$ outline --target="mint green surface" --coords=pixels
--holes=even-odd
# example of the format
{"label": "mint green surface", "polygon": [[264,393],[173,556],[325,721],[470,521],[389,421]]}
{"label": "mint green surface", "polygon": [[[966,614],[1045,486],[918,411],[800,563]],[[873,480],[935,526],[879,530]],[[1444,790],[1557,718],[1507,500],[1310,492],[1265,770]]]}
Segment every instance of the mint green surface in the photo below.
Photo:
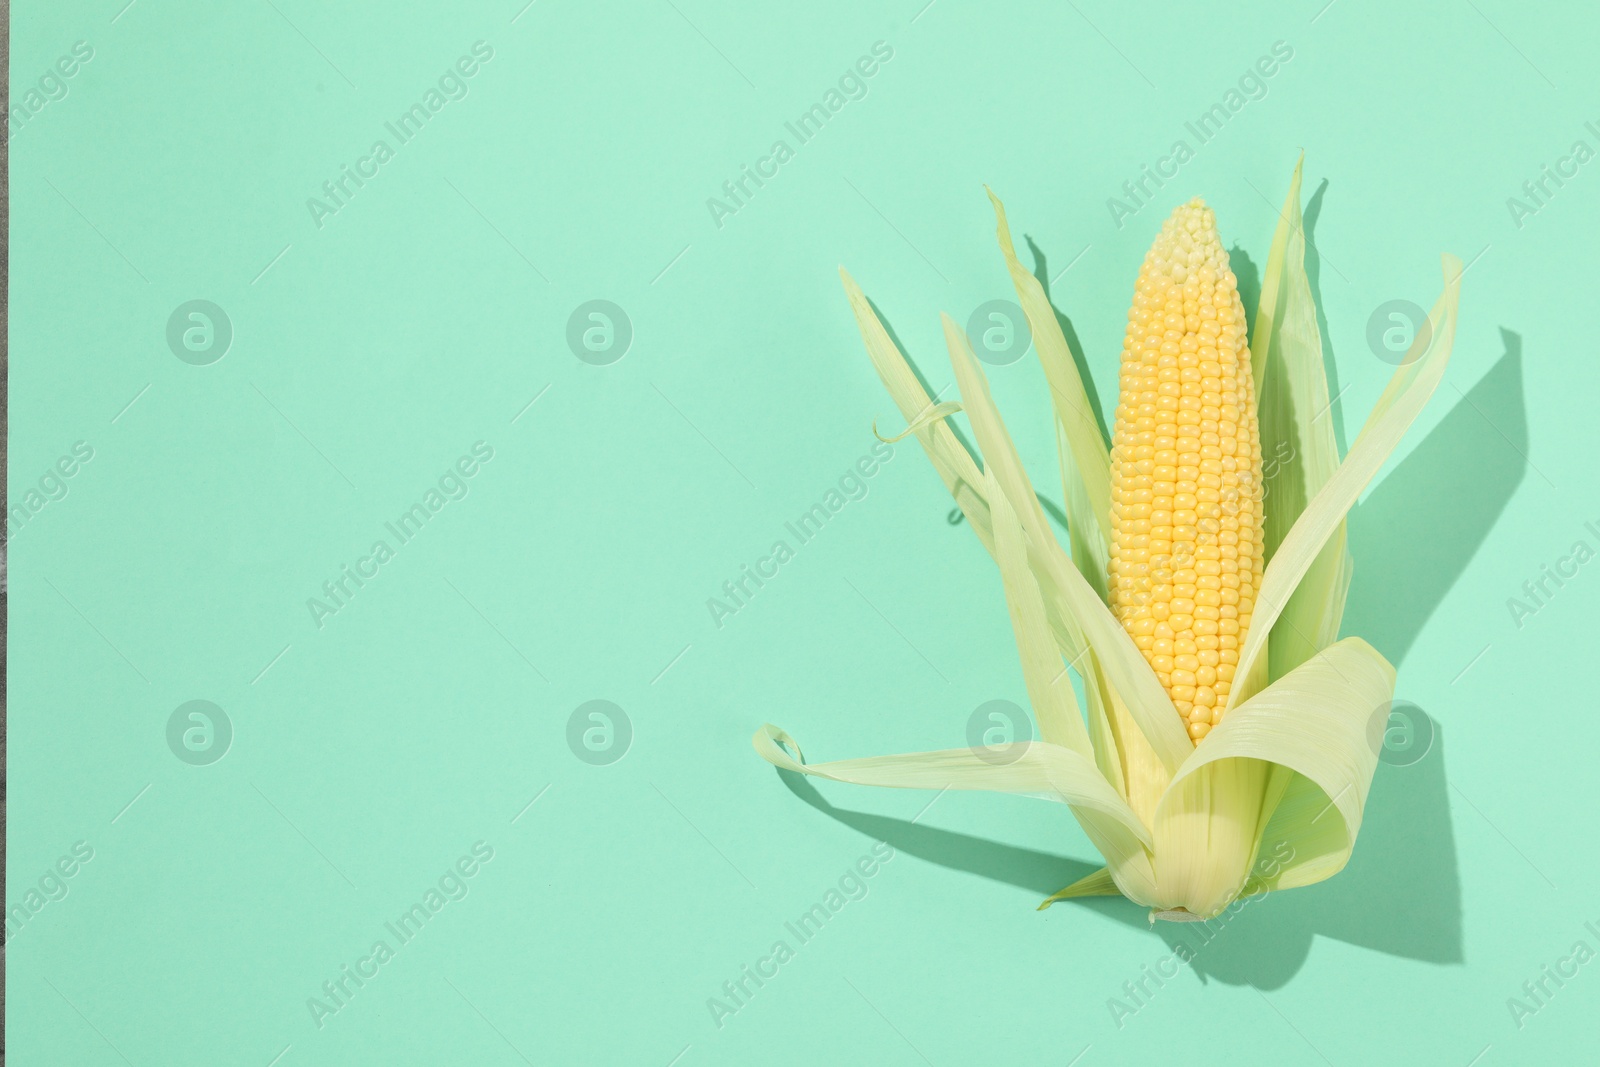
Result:
{"label": "mint green surface", "polygon": [[[10,557],[6,1052],[9,1064],[1080,1064],[1533,1064],[1592,1058],[1600,989],[1593,620],[1600,584],[1593,278],[1600,201],[1593,14],[1507,3],[1162,5],[808,4],[780,10],[708,0],[434,5],[31,1],[14,4],[11,72],[11,322]],[[1442,250],[1468,261],[1455,354],[1444,387],[1350,523],[1357,571],[1345,631],[1366,636],[1399,666],[1398,693],[1438,723],[1425,757],[1381,763],[1352,865],[1334,881],[1257,902],[1213,932],[1191,966],[1168,963],[1180,939],[1205,940],[1118,900],[1034,906],[1099,863],[1064,807],[1019,798],[786,785],[748,744],[764,720],[794,731],[814,760],[959,746],[980,704],[1026,700],[997,574],[912,441],[902,442],[806,544],[787,530],[899,424],[863,352],[835,273],[847,264],[936,390],[951,381],[936,318],[1012,297],[981,184],[997,190],[1081,343],[1109,421],[1120,336],[1138,262],[1165,213],[1194,194],[1208,198],[1246,284],[1259,270],[1300,148],[1342,441],[1352,440],[1392,370],[1367,345],[1367,320],[1384,301],[1433,302]],[[1033,356],[988,373],[1044,495],[1059,503],[1048,398]],[[633,335],[620,361],[578,359],[568,317],[592,299],[623,308]],[[1106,202],[1181,139],[1194,157],[1119,229]],[[1187,128],[1278,43],[1293,51],[1204,145]],[[871,78],[804,142],[787,129],[879,43]],[[715,620],[706,603],[784,540],[793,553],[736,614]],[[167,320],[193,299],[222,308],[232,344],[212,363],[202,318],[174,355]],[[196,699],[221,707],[233,735],[211,763],[201,720],[168,720]],[[707,206],[744,166],[778,170],[732,215]],[[307,607],[346,566],[377,570],[332,613]],[[804,943],[787,928],[842,883],[838,911]],[[404,143],[386,128],[433,89],[440,107]],[[594,699],[621,707],[632,732],[621,760],[622,721],[572,714]],[[338,1006],[322,990],[349,966],[369,974]],[[347,167],[370,174],[335,205],[321,190]],[[403,543],[386,527],[420,502],[427,523]],[[707,1006],[741,978],[750,994],[732,1015]],[[404,941],[389,928],[416,903],[429,917]],[[81,40],[93,58],[52,74]]]}

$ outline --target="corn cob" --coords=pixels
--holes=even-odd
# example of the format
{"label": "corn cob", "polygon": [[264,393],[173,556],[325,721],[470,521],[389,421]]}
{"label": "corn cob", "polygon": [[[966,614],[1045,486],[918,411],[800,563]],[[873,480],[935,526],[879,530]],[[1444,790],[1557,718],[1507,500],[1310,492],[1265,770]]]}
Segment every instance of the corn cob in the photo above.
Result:
{"label": "corn cob", "polygon": [[1228,699],[1262,573],[1262,478],[1255,394],[1245,320],[1234,274],[1216,231],[1214,213],[1198,198],[1178,207],[1164,225],[1142,264],[1123,346],[1112,455],[1111,605],[1182,714],[1190,737],[1197,743],[1219,722]]}

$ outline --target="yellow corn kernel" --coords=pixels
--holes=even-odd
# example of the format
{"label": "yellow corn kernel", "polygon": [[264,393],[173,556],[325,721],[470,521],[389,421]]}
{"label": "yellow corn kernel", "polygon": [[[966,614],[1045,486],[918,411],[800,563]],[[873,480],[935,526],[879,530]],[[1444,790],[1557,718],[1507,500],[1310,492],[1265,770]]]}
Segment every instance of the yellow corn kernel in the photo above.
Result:
{"label": "yellow corn kernel", "polygon": [[1128,632],[1152,638],[1141,650],[1168,690],[1196,743],[1220,720],[1262,575],[1262,482],[1255,394],[1243,307],[1210,209],[1198,198],[1177,208],[1163,227],[1141,266],[1123,347],[1112,453],[1111,602]]}

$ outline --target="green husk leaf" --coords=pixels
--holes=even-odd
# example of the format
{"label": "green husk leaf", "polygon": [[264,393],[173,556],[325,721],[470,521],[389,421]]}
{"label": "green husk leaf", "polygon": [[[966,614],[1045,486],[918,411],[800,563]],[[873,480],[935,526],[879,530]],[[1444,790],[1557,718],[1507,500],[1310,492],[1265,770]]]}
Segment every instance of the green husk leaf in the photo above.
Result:
{"label": "green husk leaf", "polygon": [[952,401],[939,403],[928,409],[910,423],[903,432],[887,438],[878,432],[875,419],[872,427],[874,435],[883,443],[896,443],[929,425],[961,410],[961,404]]}
{"label": "green husk leaf", "polygon": [[1252,345],[1252,361],[1258,397],[1258,415],[1265,473],[1264,488],[1271,505],[1265,516],[1266,557],[1270,559],[1307,504],[1338,469],[1339,457],[1330,410],[1328,386],[1314,301],[1305,267],[1306,238],[1300,205],[1303,158],[1296,166],[1267,264]]}
{"label": "green husk leaf", "polygon": [[1022,265],[1016,254],[1004,207],[998,196],[985,187],[997,219],[997,237],[1050,389],[1053,406],[1066,448],[1062,458],[1063,485],[1073,562],[1103,600],[1107,595],[1106,577],[1110,546],[1110,458],[1076,364],[1050,301],[1038,279]]}
{"label": "green husk leaf", "polygon": [[1058,901],[1094,896],[1112,896],[1121,894],[1108,868],[1101,868],[1052,895],[1041,903],[1037,910],[1043,911]]}
{"label": "green husk leaf", "polygon": [[[1249,874],[1268,816],[1269,782],[1273,764],[1257,758],[1236,758],[1204,765],[1186,774],[1181,768],[1159,800],[1152,824],[1158,880],[1157,896],[1139,901],[1163,910],[1182,909],[1204,919],[1216,915],[1237,897]],[[1206,749],[1210,737],[1195,752]]]}
{"label": "green husk leaf", "polygon": [[1330,798],[1317,783],[1295,772],[1265,831],[1260,850],[1262,856],[1288,856],[1288,861],[1271,874],[1257,874],[1254,891],[1286,890],[1316,883],[1336,874],[1346,865],[1354,844],[1345,821],[1331,814]]}
{"label": "green husk leaf", "polygon": [[[1398,368],[1386,392],[1341,465],[1305,509],[1266,568],[1256,601],[1249,633],[1241,650],[1236,677],[1257,678],[1256,663],[1267,642],[1267,637],[1320,552],[1333,537],[1363,489],[1377,473],[1439,384],[1447,365],[1453,341],[1459,298],[1461,263],[1455,256],[1443,256],[1445,288],[1429,319],[1435,323],[1426,352]],[[1230,696],[1230,707],[1252,696],[1252,684],[1237,687]]]}
{"label": "green husk leaf", "polygon": [[[1085,695],[1088,703],[1088,728],[1097,766],[1122,796],[1129,797],[1128,776],[1124,769],[1121,746],[1112,727],[1110,713],[1110,699],[1103,674],[1092,654],[1082,657],[1076,666],[1083,678]],[[1153,764],[1157,762],[1152,753],[1150,759]],[[1146,817],[1145,813],[1140,813],[1142,819]]]}
{"label": "green husk leaf", "polygon": [[[1078,368],[1042,284],[1019,262],[1002,201],[990,190],[986,190],[996,214],[997,238],[1031,331],[1051,395],[1057,423],[1058,449],[1071,560],[1102,602],[1108,601],[1110,464],[1108,448],[1095,421]],[[1097,657],[1068,650],[1067,655],[1083,677],[1089,706],[1089,724],[1097,764],[1121,793],[1128,795],[1129,772],[1122,766],[1125,758],[1140,764],[1154,763],[1155,756],[1141,736],[1120,743],[1112,722],[1114,714]],[[1159,778],[1171,773],[1169,768],[1146,768],[1143,777]],[[1123,721],[1121,732],[1125,737],[1137,732],[1132,722]],[[1043,575],[1040,584],[1053,591],[1053,582]],[[1132,776],[1142,777],[1137,767]]]}
{"label": "green husk leaf", "polygon": [[[870,358],[885,387],[913,430],[941,479],[991,557],[995,553],[989,506],[983,490],[983,476],[967,449],[937,412],[941,406],[930,396],[890,336],[864,294],[845,270],[839,272]],[[1073,625],[1058,611],[1058,598],[1046,596],[1046,609],[1059,646],[1070,661],[1079,660],[1085,646]]]}
{"label": "green husk leaf", "polygon": [[[938,407],[917,378],[866,298],[849,274],[841,269],[841,277],[869,355],[883,383],[908,421],[916,426],[916,435],[948,490],[991,555],[995,553],[992,525],[982,477],[968,452],[943,420],[930,417]],[[1127,796],[1131,783],[1144,786],[1141,795],[1158,793],[1171,771],[1161,765],[1121,703],[1113,697],[1093,655],[1053,583],[1049,569],[1035,566],[1052,631],[1065,659],[1082,674],[1089,699],[1089,720],[1097,764],[1120,794]],[[1154,806],[1140,815],[1147,819]]]}
{"label": "green husk leaf", "polygon": [[1063,507],[1068,519],[1068,543],[1072,559],[1101,598],[1109,602],[1109,563],[1110,553],[1108,540],[1099,534],[1097,521],[1093,518],[1086,487],[1064,428],[1057,419],[1058,460],[1063,488]]}
{"label": "green husk leaf", "polygon": [[[1045,556],[1053,549],[1056,557],[1062,554],[1031,485],[1030,481],[988,390],[987,380],[979,369],[965,334],[948,315],[941,315],[941,322],[957,383],[964,400],[963,410],[967,415],[986,467],[979,486],[988,500],[988,493],[998,490],[1009,496],[1014,515],[1024,531],[1032,559]],[[1070,661],[1079,660],[1087,644],[1080,623],[1071,610],[1059,610],[1061,650]],[[1048,607],[1052,598],[1045,596]]]}
{"label": "green husk leaf", "polygon": [[1028,563],[1024,532],[1007,498],[989,472],[985,492],[991,503],[991,515],[994,525],[996,553],[1029,698],[1044,741],[1066,747],[1091,760],[1095,756],[1060,651],[1048,624],[1044,602]]}
{"label": "green husk leaf", "polygon": [[[1030,555],[1043,595],[1060,597],[1059,614],[1077,629],[1105,672],[1108,682],[1125,704],[1169,774],[1195,750],[1168,695],[1131,638],[1060,547],[1050,531],[1013,444],[964,333],[947,315],[943,317],[945,334],[967,414],[985,460],[1000,489],[1010,498],[1030,542]],[[1078,650],[1064,650],[1074,659]]]}
{"label": "green husk leaf", "polygon": [[[1455,302],[1446,303],[1442,296],[1429,313],[1428,328],[1417,333],[1410,348],[1366,420],[1357,438],[1357,442],[1380,423],[1395,405],[1415,387],[1417,379],[1429,372],[1430,357],[1442,347],[1447,356],[1456,324]],[[1464,267],[1456,256],[1446,254],[1443,258],[1447,292],[1453,288],[1458,290]]]}
{"label": "green husk leaf", "polygon": [[[1113,709],[1103,674],[1093,654],[1082,656],[1069,666],[1082,675],[1088,707],[1088,728],[1096,762],[1107,778],[1124,797],[1129,797],[1128,774],[1124,768],[1124,748],[1112,726]],[[1064,429],[1058,418],[1056,427],[1058,442],[1058,458],[1061,466],[1069,519],[1069,546],[1074,563],[1081,558],[1093,558],[1095,539],[1081,536],[1070,517],[1088,508],[1081,479],[1077,473]],[[1153,765],[1159,762],[1140,737],[1146,761]],[[1107,573],[1107,561],[1103,559],[1098,563],[1102,573]],[[1128,730],[1137,732],[1131,720],[1125,725]],[[1154,766],[1155,772],[1166,775],[1164,768]],[[1139,812],[1141,819],[1146,819],[1149,813]],[[1097,590],[1105,601],[1104,590]]]}
{"label": "green husk leaf", "polygon": [[[1360,638],[1346,638],[1322,651],[1227,714],[1174,779],[1174,785],[1232,762],[1266,761],[1295,772],[1261,836],[1260,847],[1278,860],[1276,873],[1256,880],[1263,889],[1291,888],[1325,878],[1344,866],[1356,839],[1377,760],[1384,711],[1393,695],[1395,671],[1383,656]],[[1158,848],[1166,841],[1161,824],[1181,795],[1175,790],[1164,800],[1156,829]]]}
{"label": "green husk leaf", "polygon": [[1335,641],[1338,637],[1353,571],[1353,560],[1349,552],[1346,523],[1341,521],[1302,578],[1270,635],[1267,660],[1269,678],[1281,677]]}
{"label": "green husk leaf", "polygon": [[947,489],[986,549],[993,553],[993,541],[988,505],[978,488],[982,478],[970,454],[942,419],[926,418],[938,407],[898,349],[862,291],[849,274],[841,267],[840,275],[869,356],[884,386],[914,432]]}
{"label": "green husk leaf", "polygon": [[[1149,832],[1088,759],[1068,748],[1039,741],[1017,743],[998,756],[989,750],[956,749],[807,764],[795,739],[776,726],[764,724],[751,739],[759,756],[781,769],[840,782],[892,788],[978,790],[1023,795],[1065,803],[1082,819],[1086,814],[1105,817],[1086,821],[1085,829],[1095,841],[1108,857],[1122,853],[1143,854],[1150,842]],[[795,757],[783,749],[784,744],[795,751]]]}
{"label": "green husk leaf", "polygon": [[[1304,155],[1296,164],[1267,263],[1252,345],[1252,361],[1259,398],[1258,414],[1264,467],[1264,556],[1269,562],[1307,505],[1339,468],[1339,459],[1315,305],[1305,267],[1306,239],[1300,201]],[[1337,638],[1352,569],[1347,547],[1346,526],[1342,519],[1298,585],[1269,637],[1269,677],[1281,677]]]}
{"label": "green husk leaf", "polygon": [[[1006,493],[1002,490],[991,469],[986,474],[985,493],[992,506],[996,551],[1029,696],[1044,742],[1062,745],[1091,762],[1108,786],[1121,796],[1120,779],[1106,779],[1099,754],[1089,740],[1058,645],[1048,623],[1046,609],[1035,574],[1029,564],[1026,535]],[[1076,817],[1104,856],[1114,863],[1135,892],[1151,888],[1154,873],[1148,854],[1115,825],[1107,825],[1108,814],[1085,808],[1074,808]],[[1092,701],[1099,692],[1098,676],[1092,669],[1086,673],[1086,685]],[[1142,827],[1146,816],[1133,812]]]}

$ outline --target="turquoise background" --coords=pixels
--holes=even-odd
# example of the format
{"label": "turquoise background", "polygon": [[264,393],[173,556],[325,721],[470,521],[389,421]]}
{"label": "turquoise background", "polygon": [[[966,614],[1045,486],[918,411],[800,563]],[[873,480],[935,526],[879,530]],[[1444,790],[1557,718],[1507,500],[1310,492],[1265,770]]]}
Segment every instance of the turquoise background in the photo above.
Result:
{"label": "turquoise background", "polygon": [[[1588,563],[1529,618],[1507,604],[1580,541],[1600,550],[1593,286],[1600,162],[1589,162],[1519,225],[1506,201],[1594,132],[1593,11],[1486,0],[1215,5],[822,3],[764,9],[713,0],[420,4],[25,2],[13,5],[12,105],[81,40],[94,49],[56,98],[11,127],[11,504],[81,440],[94,456],[10,533],[8,910],[81,841],[93,851],[54,900],[7,928],[7,1061],[16,1064],[1017,1063],[1536,1064],[1593,1057],[1600,962],[1584,966],[1518,1027],[1507,1002],[1584,942],[1600,950],[1592,669],[1600,563]],[[1454,359],[1437,397],[1351,520],[1357,571],[1347,623],[1398,663],[1398,692],[1438,724],[1421,761],[1381,764],[1352,865],[1333,881],[1252,904],[1119,1025],[1108,1003],[1191,935],[1118,900],[1033,909],[1097,862],[1065,809],[1021,798],[788,785],[752,754],[748,737],[765,720],[794,731],[813,760],[957,746],[980,703],[1026,699],[996,573],[909,440],[737,615],[714,624],[706,602],[770,547],[899,421],[863,353],[834,271],[847,264],[936,388],[951,381],[936,317],[1011,296],[981,184],[990,183],[1036,247],[1110,411],[1120,333],[1138,262],[1165,213],[1194,194],[1208,198],[1246,283],[1263,264],[1290,169],[1303,146],[1318,293],[1348,441],[1391,373],[1366,343],[1368,318],[1386,300],[1433,302],[1442,250],[1469,261]],[[320,629],[306,605],[479,442],[494,456]],[[493,858],[320,1027],[308,1004],[479,841]],[[989,374],[1042,492],[1059,502],[1047,393],[1033,356]],[[187,700],[214,701],[233,727],[224,759],[192,766],[167,745],[168,717]],[[223,359],[194,366],[168,348],[168,317],[195,298],[221,306],[234,334]],[[568,316],[595,298],[623,308],[634,336],[620,361],[594,366],[568,347]],[[633,734],[621,760],[595,766],[569,748],[568,719],[591,699],[619,705]],[[1281,40],[1294,54],[1207,145],[1184,129]],[[480,40],[493,54],[406,145],[385,130]],[[894,53],[805,145],[786,129],[881,40]],[[1106,202],[1181,137],[1195,157],[1119,230]],[[782,137],[794,156],[719,227],[706,203]],[[306,202],[383,138],[395,152],[320,228]],[[706,1004],[782,938],[795,954],[720,1027]],[[785,930],[864,857],[867,889],[802,946]]]}

